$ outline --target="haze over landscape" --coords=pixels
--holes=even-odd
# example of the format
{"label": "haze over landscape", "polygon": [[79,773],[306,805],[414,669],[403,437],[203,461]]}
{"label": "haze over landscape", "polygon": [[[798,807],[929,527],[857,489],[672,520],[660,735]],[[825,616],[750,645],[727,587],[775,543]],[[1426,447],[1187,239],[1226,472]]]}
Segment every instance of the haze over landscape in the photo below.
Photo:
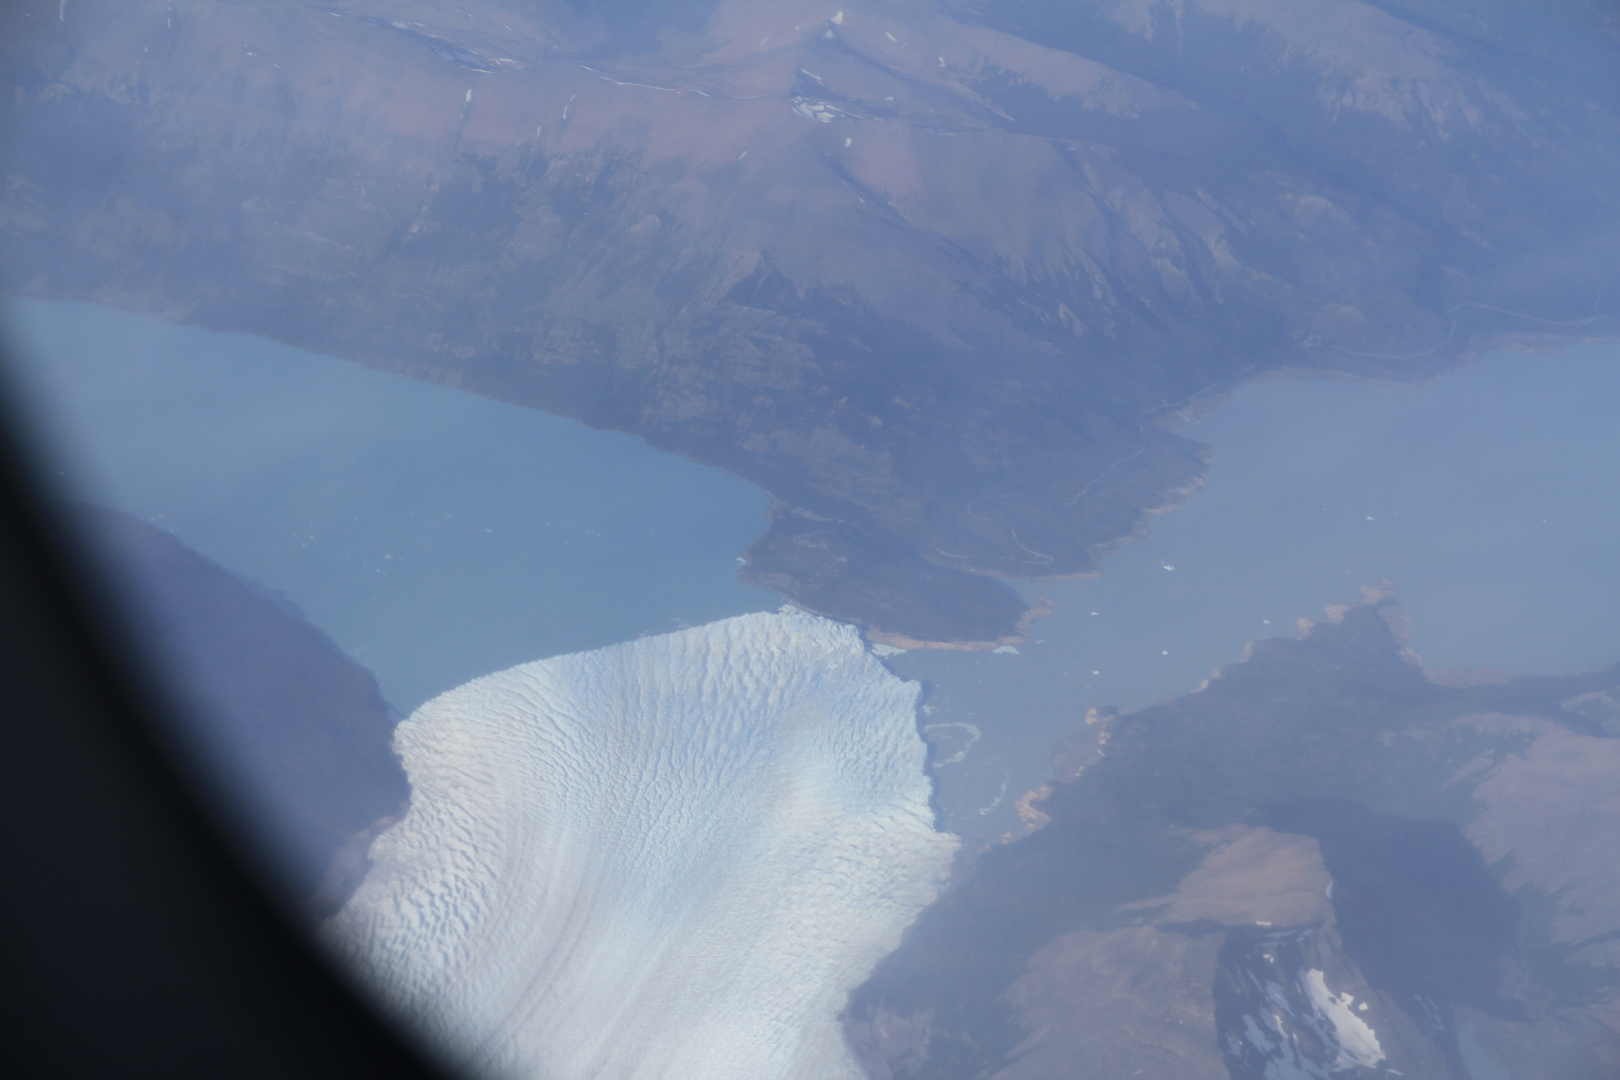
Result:
{"label": "haze over landscape", "polygon": [[[611,435],[454,391],[111,310],[12,302],[7,324],[40,365],[36,375],[74,495],[128,511],[288,598],[380,678],[385,699],[401,711],[500,666],[779,605],[779,597],[735,583],[737,553],[764,519],[765,501],[745,484]],[[1105,557],[1098,579],[1026,586],[1057,603],[1017,655],[919,650],[886,661],[904,676],[928,680],[928,730],[946,828],[991,840],[1018,826],[1017,799],[1049,778],[1051,748],[1094,706],[1136,708],[1191,689],[1257,638],[1283,633],[1327,603],[1353,600],[1361,583],[1392,579],[1414,619],[1413,646],[1428,665],[1556,675],[1604,665],[1620,637],[1620,592],[1609,541],[1620,532],[1620,503],[1598,498],[1620,453],[1620,368],[1609,345],[1558,355],[1495,354],[1430,388],[1292,380],[1252,386],[1183,431],[1211,444],[1210,484],[1142,540]]]}
{"label": "haze over landscape", "polygon": [[[1495,340],[1547,341],[1614,330],[1615,240],[1613,28],[1591,3],[1378,6],[1353,0],[982,4],[723,3],[601,7],[508,2],[232,6],[149,2],[8,8],[8,288],[28,295],[98,300],[279,340],[620,429],[752,480],[780,501],[750,556],[749,578],[807,607],[912,640],[993,642],[1018,633],[1025,605],[986,574],[1041,578],[1092,569],[1096,547],[1130,534],[1146,512],[1177,501],[1204,472],[1198,447],[1157,423],[1246,377],[1290,368],[1425,380]],[[641,11],[656,34],[621,36],[624,12]]]}
{"label": "haze over landscape", "polygon": [[1620,1073],[1620,497],[1620,345],[1620,20],[1600,0],[337,0],[20,2],[0,13],[0,330],[45,473],[82,534],[117,576],[108,611],[160,674],[176,739],[214,799],[339,959],[453,1068],[475,1077],[721,1077],[1600,1080]]}

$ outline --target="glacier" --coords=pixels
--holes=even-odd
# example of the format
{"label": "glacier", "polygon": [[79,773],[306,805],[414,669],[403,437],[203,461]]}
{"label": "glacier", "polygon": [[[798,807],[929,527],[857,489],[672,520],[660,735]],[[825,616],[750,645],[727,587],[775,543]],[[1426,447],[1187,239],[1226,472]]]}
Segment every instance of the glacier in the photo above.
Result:
{"label": "glacier", "polygon": [[888,673],[852,627],[786,608],[521,666],[476,680],[426,703],[399,726],[394,740],[413,787],[410,809],[371,846],[372,867],[350,901],[322,927],[326,939],[394,1012],[475,1075],[543,1080],[857,1080],[861,1075],[838,1020],[846,999],[942,886],[959,840],[935,830],[916,709],[919,686]]}

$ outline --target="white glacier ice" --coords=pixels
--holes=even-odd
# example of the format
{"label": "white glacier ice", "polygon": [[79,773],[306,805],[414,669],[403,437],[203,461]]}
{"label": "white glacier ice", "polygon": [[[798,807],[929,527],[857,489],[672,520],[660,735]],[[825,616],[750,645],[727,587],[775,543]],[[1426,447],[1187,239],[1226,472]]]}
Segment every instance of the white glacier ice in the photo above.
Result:
{"label": "white glacier ice", "polygon": [[934,830],[915,711],[918,685],[895,678],[867,651],[854,629],[788,608],[526,665],[477,680],[430,701],[400,725],[395,740],[414,789],[409,813],[373,843],[373,866],[352,899],[324,928],[330,940],[392,1006],[479,1075],[543,1080],[829,1080],[860,1077],[837,1020],[847,996],[937,892],[958,841]]}

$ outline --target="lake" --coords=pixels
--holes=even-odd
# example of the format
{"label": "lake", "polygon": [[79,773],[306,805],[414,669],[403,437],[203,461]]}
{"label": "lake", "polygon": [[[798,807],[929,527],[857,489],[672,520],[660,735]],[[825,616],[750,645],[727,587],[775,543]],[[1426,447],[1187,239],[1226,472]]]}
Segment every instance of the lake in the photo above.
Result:
{"label": "lake", "polygon": [[247,336],[177,326],[152,317],[79,304],[10,301],[3,313],[12,338],[34,362],[18,375],[45,419],[42,433],[66,495],[118,508],[166,529],[209,558],[288,596],[345,650],[377,675],[386,698],[401,712],[476,677],[532,660],[781,605],[778,595],[737,581],[737,554],[764,528],[769,496],[735,477],[650,448],[633,437]]}
{"label": "lake", "polygon": [[[650,448],[631,437],[248,337],[175,326],[154,318],[77,304],[9,302],[4,310],[13,338],[34,361],[18,378],[42,410],[64,493],[116,507],[164,527],[201,553],[288,596],[377,678],[401,712],[469,679],[523,662],[779,605],[778,596],[737,581],[738,554],[764,527],[769,497],[739,479]],[[1016,653],[910,652],[888,658],[896,673],[930,682],[927,716],[945,827],[989,839],[1016,827],[1015,799],[1050,777],[1050,752],[1097,705],[1129,709],[1187,692],[1259,637],[1296,634],[1297,619],[1320,619],[1323,605],[1357,601],[1361,587],[1390,579],[1411,618],[1411,645],[1430,667],[1479,666],[1546,675],[1593,668],[1620,658],[1620,484],[1620,346],[1591,344],[1559,354],[1495,353],[1428,388],[1303,379],[1254,383],[1181,432],[1215,447],[1207,486],[1176,511],[1155,517],[1148,538],[1105,557],[1098,579],[1019,586],[1028,598],[1052,597],[1056,609]]]}
{"label": "lake", "polygon": [[1390,580],[1410,619],[1410,645],[1430,668],[1484,667],[1529,674],[1562,674],[1599,667],[1620,659],[1620,389],[1620,345],[1586,345],[1558,354],[1493,353],[1428,388],[1300,379],[1251,384],[1181,433],[1215,448],[1205,488],[1173,512],[1153,517],[1148,538],[1105,557],[1097,579],[1020,586],[1026,597],[1052,597],[1056,608],[1015,655],[910,652],[889,661],[897,672],[935,685],[929,704],[941,761],[974,743],[964,758],[941,769],[941,808],[950,827],[989,839],[1017,826],[1014,800],[1049,777],[1052,744],[1083,728],[1090,706],[1134,708],[1193,690],[1213,669],[1237,661],[1252,639],[1297,634],[1297,619],[1320,620],[1324,605],[1356,602],[1362,586]]}

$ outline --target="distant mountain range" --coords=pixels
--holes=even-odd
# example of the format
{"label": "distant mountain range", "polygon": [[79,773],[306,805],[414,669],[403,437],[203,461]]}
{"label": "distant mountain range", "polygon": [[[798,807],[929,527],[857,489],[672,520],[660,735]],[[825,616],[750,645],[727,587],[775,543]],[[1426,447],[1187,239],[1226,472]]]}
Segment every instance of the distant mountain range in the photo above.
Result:
{"label": "distant mountain range", "polygon": [[615,428],[751,480],[776,496],[770,529],[750,548],[745,576],[808,609],[861,623],[879,640],[989,644],[1018,637],[1031,612],[999,579],[1077,575],[1199,485],[1206,451],[1171,428],[1244,380],[1300,371],[1423,381],[1499,342],[1550,344],[1620,331],[1620,43],[1612,7],[1596,0],[915,0],[699,0],[689,3],[378,0],[228,4],[211,0],[31,1],[0,13],[0,286],[23,295],[91,300],[275,339]]}

